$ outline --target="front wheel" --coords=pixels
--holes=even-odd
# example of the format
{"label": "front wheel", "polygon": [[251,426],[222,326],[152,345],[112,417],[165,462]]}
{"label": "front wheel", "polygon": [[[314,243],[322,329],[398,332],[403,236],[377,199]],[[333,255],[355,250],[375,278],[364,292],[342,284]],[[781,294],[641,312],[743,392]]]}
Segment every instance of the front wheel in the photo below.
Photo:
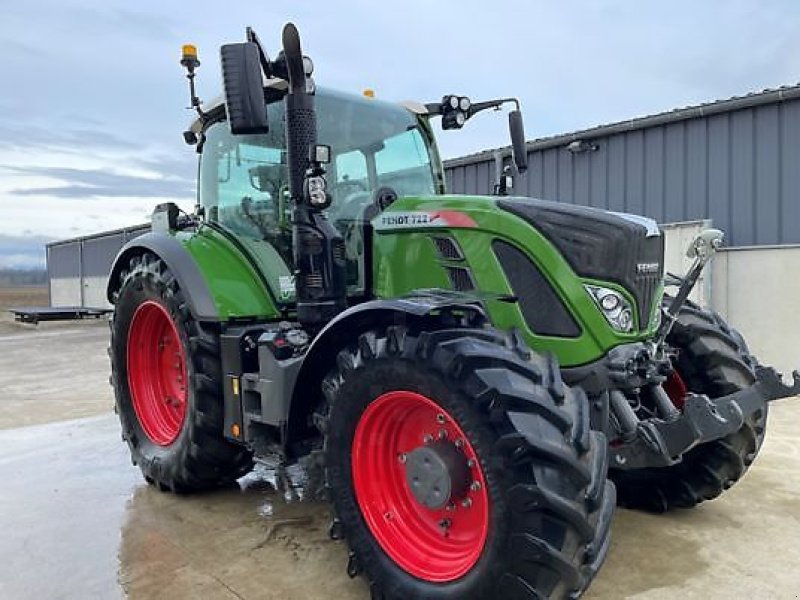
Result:
{"label": "front wheel", "polygon": [[586,588],[606,557],[615,499],[614,485],[607,481],[607,443],[602,433],[590,431],[586,394],[564,385],[554,360],[536,356],[527,362],[505,345],[503,336],[483,330],[450,330],[413,335],[401,327],[362,335],[357,345],[338,354],[337,366],[322,385],[328,402],[325,445],[327,478],[335,511],[351,549],[351,575],[364,570],[375,598],[388,600],[519,599],[576,597]]}

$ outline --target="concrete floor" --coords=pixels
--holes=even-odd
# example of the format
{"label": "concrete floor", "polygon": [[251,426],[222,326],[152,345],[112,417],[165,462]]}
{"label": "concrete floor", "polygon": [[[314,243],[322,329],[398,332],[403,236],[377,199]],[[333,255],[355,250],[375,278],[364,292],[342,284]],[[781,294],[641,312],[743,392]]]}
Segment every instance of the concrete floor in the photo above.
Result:
{"label": "concrete floor", "polygon": [[[131,466],[112,413],[106,354],[107,328],[98,323],[63,326],[45,325],[36,330],[8,327],[0,331],[0,581],[0,599],[189,598],[312,600],[320,599],[357,600],[370,597],[361,579],[349,580],[344,572],[346,549],[327,538],[328,513],[324,504],[288,503],[269,485],[270,473],[261,471],[241,481],[241,488],[190,497],[166,495],[145,486],[137,469]],[[693,510],[656,516],[621,510],[616,516],[610,557],[586,599],[757,598],[800,599],[800,399],[789,399],[772,405],[767,439],[759,459],[744,479],[721,498]]]}
{"label": "concrete floor", "polygon": [[107,413],[113,409],[113,398],[108,381],[110,367],[107,352],[109,329],[105,320],[57,323],[44,323],[38,326],[16,324],[0,318],[0,429],[37,424]]}

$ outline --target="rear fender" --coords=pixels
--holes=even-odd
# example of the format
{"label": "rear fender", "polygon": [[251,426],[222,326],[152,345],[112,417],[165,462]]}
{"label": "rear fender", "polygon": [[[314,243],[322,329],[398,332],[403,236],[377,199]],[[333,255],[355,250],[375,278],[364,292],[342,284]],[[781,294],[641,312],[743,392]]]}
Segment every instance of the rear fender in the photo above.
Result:
{"label": "rear fender", "polygon": [[202,321],[219,321],[219,314],[216,304],[206,281],[192,256],[177,239],[170,235],[156,232],[151,232],[135,238],[123,246],[115,259],[109,276],[106,293],[109,302],[114,304],[115,296],[120,286],[120,275],[129,265],[131,259],[148,251],[156,255],[164,261],[177,281],[181,289],[184,290],[189,309],[194,319]]}

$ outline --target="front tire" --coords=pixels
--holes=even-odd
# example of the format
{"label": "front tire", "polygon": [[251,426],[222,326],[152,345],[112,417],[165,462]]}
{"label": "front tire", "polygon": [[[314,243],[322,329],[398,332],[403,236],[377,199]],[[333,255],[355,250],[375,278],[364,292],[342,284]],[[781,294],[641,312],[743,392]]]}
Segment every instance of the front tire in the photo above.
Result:
{"label": "front tire", "polygon": [[[360,335],[358,345],[338,353],[337,368],[324,380],[323,389],[328,402],[325,448],[327,481],[337,517],[351,549],[351,575],[364,571],[375,597],[384,600],[476,600],[490,598],[526,599],[577,597],[588,586],[607,554],[615,497],[614,487],[607,479],[607,443],[602,433],[590,431],[587,397],[581,390],[565,387],[554,359],[536,356],[527,361],[498,334],[487,330],[447,330],[415,335],[399,327]],[[439,451],[448,467],[446,478],[438,471],[428,478],[420,467],[430,457],[435,464]],[[418,474],[430,495],[421,494],[416,487]],[[442,489],[449,490],[444,501],[435,495]]]}
{"label": "front tire", "polygon": [[152,253],[130,259],[129,268],[122,272],[112,321],[110,355],[117,413],[121,423],[123,440],[128,444],[133,464],[139,466],[146,480],[164,491],[185,492],[210,489],[230,484],[253,468],[251,454],[242,447],[229,442],[223,438],[223,407],[219,341],[215,331],[191,317],[183,292],[166,264]]}
{"label": "front tire", "polygon": [[[621,506],[662,513],[674,508],[691,508],[705,501],[714,499],[737,482],[754,462],[764,440],[767,417],[767,405],[752,414],[738,431],[723,438],[697,446],[684,455],[682,461],[674,466],[627,471],[611,470],[610,475],[616,483]],[[712,399],[737,392],[754,384],[756,360],[750,354],[741,334],[727,324],[718,314],[703,310],[693,303],[687,303],[680,312],[667,341],[678,353],[674,374],[667,381],[664,388],[678,408],[682,408],[682,400],[688,392],[706,395]]]}

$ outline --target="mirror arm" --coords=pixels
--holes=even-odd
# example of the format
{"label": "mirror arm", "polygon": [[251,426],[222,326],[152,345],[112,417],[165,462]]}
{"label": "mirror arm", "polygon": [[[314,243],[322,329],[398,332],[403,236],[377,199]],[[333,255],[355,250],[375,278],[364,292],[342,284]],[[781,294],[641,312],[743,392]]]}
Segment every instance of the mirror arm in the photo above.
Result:
{"label": "mirror arm", "polygon": [[[516,110],[520,110],[520,101],[516,98],[505,98],[473,103],[465,113],[467,118],[469,118],[482,111],[490,108],[498,109],[505,103],[514,103]],[[442,115],[444,111],[441,103],[438,102],[434,103],[428,103],[424,104],[427,116],[435,116]]]}
{"label": "mirror arm", "polygon": [[468,111],[468,118],[479,112],[490,108],[499,109],[503,104],[512,103],[515,105],[516,110],[520,110],[520,104],[517,98],[503,98],[499,99],[474,103]]}
{"label": "mirror arm", "polygon": [[253,28],[248,26],[246,29],[246,40],[255,44],[258,50],[260,64],[264,73],[265,77],[270,78],[272,75],[272,64],[257,35]]}
{"label": "mirror arm", "polygon": [[441,103],[427,103],[424,104],[427,116],[432,116],[441,115],[443,112],[442,108]]}

